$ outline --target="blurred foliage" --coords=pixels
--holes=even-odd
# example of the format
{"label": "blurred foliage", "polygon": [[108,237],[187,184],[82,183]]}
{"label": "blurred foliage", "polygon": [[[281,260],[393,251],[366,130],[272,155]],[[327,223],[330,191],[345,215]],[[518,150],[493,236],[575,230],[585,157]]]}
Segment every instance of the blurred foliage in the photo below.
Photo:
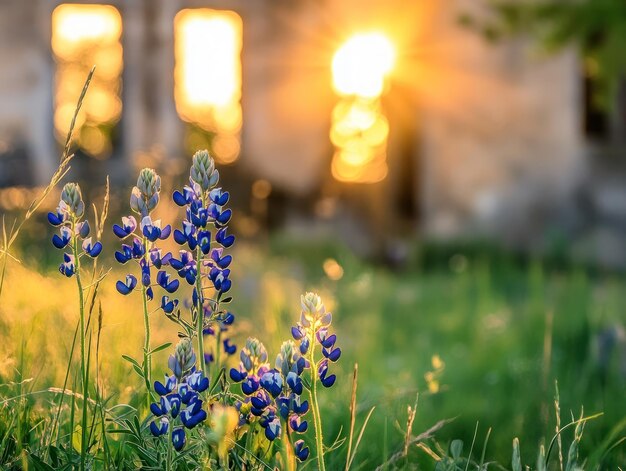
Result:
{"label": "blurred foliage", "polygon": [[619,80],[623,78],[626,71],[626,56],[623,51],[626,40],[626,2],[619,0],[489,0],[488,3],[493,15],[486,19],[466,15],[461,18],[462,23],[483,33],[488,40],[496,41],[508,36],[524,33],[531,33],[548,52],[554,52],[568,46],[573,46],[579,50],[584,59],[584,73],[598,84],[598,92],[595,98],[599,104],[608,107],[617,92]]}

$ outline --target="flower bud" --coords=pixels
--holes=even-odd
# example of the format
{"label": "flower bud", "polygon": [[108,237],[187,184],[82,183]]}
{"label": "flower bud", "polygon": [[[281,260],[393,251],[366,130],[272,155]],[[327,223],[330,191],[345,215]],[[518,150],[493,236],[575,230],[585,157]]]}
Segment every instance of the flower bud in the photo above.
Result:
{"label": "flower bud", "polygon": [[275,365],[276,369],[280,370],[284,377],[286,377],[300,356],[300,353],[293,340],[288,340],[283,342],[280,349],[280,352],[277,356]]}
{"label": "flower bud", "polygon": [[209,154],[207,150],[202,150],[195,153],[192,159],[192,164],[190,172],[190,176],[191,180],[198,184],[203,191],[207,191],[216,185],[219,179],[219,173],[215,168],[215,164],[213,159]]}
{"label": "flower bud", "polygon": [[143,218],[149,215],[156,207],[160,199],[159,194],[161,187],[161,179],[153,169],[145,168],[140,173],[137,182],[137,186],[133,187],[131,192],[130,203],[131,209],[142,216]]}
{"label": "flower bud", "polygon": [[330,325],[332,317],[331,313],[326,311],[320,296],[315,293],[307,292],[305,295],[301,296],[301,305],[302,309],[300,321],[303,327],[307,328],[312,327],[315,331],[322,327]]}
{"label": "flower bud", "polygon": [[196,360],[196,356],[193,350],[191,338],[184,338],[179,341],[176,347],[174,355],[171,355],[169,359],[169,366],[178,379],[180,378],[195,366]]}
{"label": "flower bud", "polygon": [[161,188],[161,181],[160,176],[156,173],[154,169],[143,168],[140,173],[137,182],[137,186],[142,194],[146,199],[150,199],[153,195],[160,192]]}
{"label": "flower bud", "polygon": [[301,304],[302,310],[309,313],[314,314],[318,312],[324,312],[325,308],[320,296],[315,293],[311,292],[307,292],[306,294],[301,296]]}
{"label": "flower bud", "polygon": [[82,199],[81,189],[77,183],[67,183],[63,188],[61,195],[61,200],[66,206],[70,213],[80,218],[84,213],[84,203]]}
{"label": "flower bud", "polygon": [[267,362],[268,356],[267,352],[263,344],[257,338],[248,338],[245,347],[243,347],[240,353],[240,358],[244,367],[248,371],[252,371],[257,365],[257,367]]}

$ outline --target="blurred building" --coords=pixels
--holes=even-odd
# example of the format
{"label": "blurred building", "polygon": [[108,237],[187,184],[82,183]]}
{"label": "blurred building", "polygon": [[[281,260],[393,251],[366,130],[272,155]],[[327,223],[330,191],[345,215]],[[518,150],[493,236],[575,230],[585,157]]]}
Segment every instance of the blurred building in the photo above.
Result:
{"label": "blurred building", "polygon": [[[92,64],[98,67],[78,125],[77,139],[89,171],[99,178],[105,171],[114,177],[127,175],[137,159],[155,154],[174,159],[187,155],[195,148],[209,146],[221,164],[270,183],[272,188],[289,197],[319,199],[319,213],[332,219],[346,198],[379,223],[441,236],[486,235],[522,243],[542,239],[552,226],[575,232],[592,215],[614,221],[614,227],[626,223],[626,207],[616,172],[608,171],[616,185],[605,187],[602,167],[597,171],[599,117],[589,107],[578,57],[571,50],[547,57],[526,39],[512,39],[493,44],[459,24],[462,14],[485,15],[481,2],[470,0],[361,1],[353,0],[113,0],[106,2],[61,2],[54,0],[4,0],[0,8],[0,186],[44,183],[53,171],[83,81]],[[376,41],[383,36],[393,50]]]}

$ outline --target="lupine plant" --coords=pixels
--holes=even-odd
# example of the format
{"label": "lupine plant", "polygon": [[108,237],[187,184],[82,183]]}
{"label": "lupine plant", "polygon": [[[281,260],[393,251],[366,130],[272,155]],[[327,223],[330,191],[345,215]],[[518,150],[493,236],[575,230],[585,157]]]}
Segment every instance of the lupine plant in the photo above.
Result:
{"label": "lupine plant", "polygon": [[[302,399],[303,389],[303,375],[307,370],[309,374],[305,381],[309,390],[315,430],[318,468],[325,470],[322,429],[317,394],[317,382],[328,388],[334,384],[337,376],[328,374],[329,362],[336,362],[341,354],[340,349],[335,347],[336,334],[329,335],[329,329],[332,317],[317,294],[309,292],[302,296],[300,321],[292,329],[293,340],[285,341],[282,345],[273,369],[270,369],[265,348],[256,338],[249,339],[240,355],[241,360],[238,369],[231,369],[230,376],[233,381],[241,384],[242,392],[247,396],[243,403],[238,404],[243,422],[249,422],[258,416],[258,422],[265,430],[265,436],[271,441],[281,436],[283,429],[289,438],[292,432],[298,434],[307,431],[307,421],[303,419],[309,409],[308,401]],[[309,449],[301,438],[293,443],[295,456],[302,461],[309,457]],[[318,360],[315,346],[319,343],[321,347],[322,358]]]}
{"label": "lupine plant", "polygon": [[[216,378],[221,366],[221,349],[223,326],[231,324],[235,318],[230,313],[220,308],[220,302],[228,303],[230,299],[223,296],[231,289],[230,271],[229,267],[232,261],[232,256],[223,252],[234,244],[235,236],[227,234],[227,226],[232,214],[232,210],[224,208],[229,199],[229,194],[218,187],[219,173],[207,150],[194,153],[190,172],[189,185],[173,193],[173,200],[179,206],[185,208],[185,216],[180,229],[176,229],[173,235],[176,242],[187,249],[181,249],[177,258],[172,256],[170,264],[177,272],[179,276],[192,286],[191,323],[181,318],[180,311],[173,312],[177,302],[164,297],[161,305],[166,314],[181,325],[190,337],[196,339],[201,372],[206,373],[206,362],[213,362],[215,366]],[[204,343],[206,334],[214,334],[216,338],[215,355],[206,355]],[[234,353],[233,346],[224,341],[224,348],[227,354]],[[212,330],[211,326],[217,323],[221,326],[216,330]]]}
{"label": "lupine plant", "polygon": [[[153,169],[143,169],[131,192],[130,207],[135,214],[122,217],[121,224],[113,225],[113,233],[124,242],[114,257],[120,264],[137,263],[137,271],[116,282],[116,290],[124,296],[136,290],[141,292],[145,333],[142,364],[125,355],[147,386],[148,417],[138,408],[135,422],[113,419],[121,428],[116,432],[134,434],[136,449],[148,466],[176,470],[182,460],[193,467],[231,467],[231,459],[241,467],[255,467],[276,456],[280,466],[293,470],[297,461],[306,461],[312,452],[303,437],[308,429],[310,409],[314,427],[316,458],[319,469],[325,470],[321,417],[318,400],[318,383],[329,389],[337,378],[329,372],[329,365],[338,360],[342,352],[335,346],[336,336],[330,332],[331,316],[318,295],[309,292],[302,296],[300,317],[291,331],[292,338],[283,342],[273,365],[263,344],[257,338],[249,338],[239,353],[239,365],[226,374],[224,362],[238,350],[229,337],[236,317],[222,306],[232,301],[226,294],[231,289],[230,270],[232,256],[225,251],[234,244],[235,238],[226,231],[233,212],[226,208],[230,195],[218,186],[219,174],[208,151],[199,151],[193,156],[188,187],[173,193],[173,201],[185,211],[180,228],[173,230],[153,216],[161,196],[161,179]],[[79,186],[69,182],[63,189],[57,210],[47,215],[50,223],[60,228],[51,240],[56,248],[65,249],[59,271],[66,276],[75,278],[78,286],[80,311],[81,375],[83,389],[81,470],[86,468],[89,385],[88,349],[86,343],[84,287],[81,276],[81,258],[98,257],[103,245],[89,236],[89,223],[84,219],[85,207]],[[150,343],[149,303],[153,301],[157,288],[163,289],[158,309],[180,327],[179,340],[167,364],[169,370],[162,381],[152,381],[151,354],[169,347],[169,343],[153,349]],[[170,236],[182,247],[176,255],[164,253],[157,244]],[[189,286],[189,295],[185,297],[179,280],[165,271],[168,266]],[[147,441],[142,435],[147,428],[153,438]]]}
{"label": "lupine plant", "polygon": [[[335,347],[336,336],[329,332],[332,317],[317,294],[309,293],[302,296],[300,319],[292,329],[292,339],[283,342],[274,364],[270,365],[267,351],[259,339],[249,338],[240,352],[239,368],[232,368],[228,376],[232,383],[240,385],[241,393],[232,388],[223,372],[221,354],[232,355],[237,349],[227,336],[236,317],[221,306],[232,299],[224,296],[231,289],[230,268],[232,257],[224,251],[234,244],[234,236],[226,233],[232,210],[225,208],[230,195],[218,187],[219,174],[208,151],[199,151],[193,156],[188,187],[173,194],[174,203],[186,210],[181,226],[173,231],[174,240],[183,247],[177,255],[165,254],[146,244],[168,236],[169,228],[160,231],[160,224],[151,222],[150,213],[158,201],[158,176],[144,169],[131,198],[131,207],[142,216],[142,240],[137,238],[115,255],[122,264],[136,258],[141,268],[145,304],[153,297],[150,268],[168,265],[191,287],[190,300],[170,297],[180,285],[164,271],[159,271],[156,283],[169,293],[161,297],[161,311],[181,328],[180,340],[169,360],[164,382],[154,381],[153,391],[158,400],[150,405],[152,416],[149,423],[150,432],[158,441],[166,437],[164,461],[158,462],[170,470],[176,460],[171,454],[184,451],[192,442],[195,451],[203,438],[217,447],[220,466],[228,467],[228,450],[238,443],[254,457],[263,456],[279,441],[284,465],[289,467],[292,459],[306,461],[311,452],[301,435],[308,430],[307,413],[312,409],[318,467],[325,470],[321,419],[317,396],[318,386],[331,387],[337,378],[329,372],[329,365],[339,359],[342,351]],[[136,229],[134,218],[127,217],[113,231],[121,238],[129,237]],[[138,286],[136,276],[128,275],[125,281],[117,281],[117,290],[126,295]],[[264,443],[252,438],[256,427],[263,429]],[[221,424],[219,433],[207,430],[205,424]],[[215,349],[205,347],[206,339],[214,339]],[[184,316],[182,310],[189,310],[190,316]],[[251,459],[245,454],[241,462]]]}
{"label": "lupine plant", "polygon": [[[121,251],[115,251],[115,258],[122,265],[134,260],[138,265],[140,280],[140,288],[136,276],[131,273],[127,274],[124,281],[117,281],[116,290],[123,295],[127,295],[136,290],[141,292],[143,310],[144,332],[143,362],[140,366],[131,357],[126,357],[139,371],[145,382],[149,393],[151,386],[151,357],[154,352],[163,348],[167,348],[170,344],[151,350],[150,343],[150,324],[148,303],[154,299],[153,269],[158,271],[155,278],[156,284],[172,295],[179,287],[179,280],[172,280],[163,268],[170,264],[171,253],[163,254],[157,243],[168,238],[171,232],[171,225],[161,226],[161,219],[153,220],[152,215],[160,200],[161,180],[159,176],[153,169],[145,168],[139,174],[136,186],[132,189],[130,199],[130,208],[141,219],[139,224],[133,215],[122,217],[122,225],[114,224],[113,229],[114,234],[121,240],[129,240],[130,243],[122,244]],[[174,307],[174,301],[166,301],[168,296],[164,296],[163,301],[165,305]],[[148,394],[148,404],[150,404],[150,394]]]}
{"label": "lupine plant", "polygon": [[81,359],[82,404],[81,427],[81,469],[85,468],[87,437],[87,419],[89,392],[89,376],[88,355],[86,342],[85,301],[85,288],[83,284],[82,264],[81,260],[85,257],[94,259],[102,252],[102,244],[89,236],[90,228],[88,221],[84,219],[85,208],[80,187],[75,183],[68,183],[64,186],[56,211],[48,213],[48,221],[54,226],[59,227],[59,233],[53,235],[52,242],[56,248],[63,251],[63,260],[59,267],[60,273],[69,278],[74,277],[77,285],[79,306],[79,328]]}
{"label": "lupine plant", "polygon": [[171,446],[177,451],[182,450],[186,442],[185,428],[192,429],[207,418],[207,412],[202,408],[203,402],[199,394],[206,391],[209,385],[209,381],[200,370],[196,370],[196,359],[191,340],[184,337],[178,344],[174,354],[169,357],[168,366],[173,374],[165,377],[165,383],[157,381],[153,384],[160,398],[159,402],[151,404],[151,410],[156,418],[150,423],[150,431],[156,437],[169,433],[167,465],[169,470],[171,460]]}

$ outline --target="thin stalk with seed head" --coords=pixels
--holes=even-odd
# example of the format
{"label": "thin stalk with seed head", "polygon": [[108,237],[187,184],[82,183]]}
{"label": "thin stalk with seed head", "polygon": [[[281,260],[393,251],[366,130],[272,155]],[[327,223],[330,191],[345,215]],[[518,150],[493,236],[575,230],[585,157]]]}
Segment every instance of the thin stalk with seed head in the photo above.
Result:
{"label": "thin stalk with seed head", "polygon": [[0,296],[3,290],[7,263],[7,257],[15,258],[10,254],[9,250],[17,238],[24,224],[29,220],[60,180],[66,175],[70,168],[69,164],[74,155],[70,153],[70,148],[76,121],[79,112],[95,71],[95,66],[93,66],[88,75],[81,91],[71,122],[65,142],[63,151],[59,165],[53,174],[48,184],[37,198],[31,202],[24,216],[20,218],[20,222],[15,221],[9,233],[7,234],[4,218],[2,222],[3,236],[2,248],[0,250],[0,258],[2,258],[2,267],[0,271]]}

